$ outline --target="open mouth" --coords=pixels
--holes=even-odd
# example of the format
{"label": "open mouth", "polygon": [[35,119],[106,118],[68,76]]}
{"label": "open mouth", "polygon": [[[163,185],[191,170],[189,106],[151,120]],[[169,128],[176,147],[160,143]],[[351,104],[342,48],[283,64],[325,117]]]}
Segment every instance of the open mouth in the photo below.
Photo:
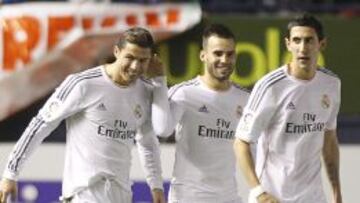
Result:
{"label": "open mouth", "polygon": [[311,58],[307,57],[303,56],[304,57],[298,57],[298,60],[305,61],[309,60]]}
{"label": "open mouth", "polygon": [[227,66],[218,66],[217,68],[222,71],[226,71],[231,70],[231,67]]}

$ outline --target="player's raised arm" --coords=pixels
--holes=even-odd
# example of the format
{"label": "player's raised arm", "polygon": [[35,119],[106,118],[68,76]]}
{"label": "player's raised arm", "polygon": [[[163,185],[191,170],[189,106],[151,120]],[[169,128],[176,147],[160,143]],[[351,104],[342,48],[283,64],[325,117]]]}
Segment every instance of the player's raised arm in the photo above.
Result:
{"label": "player's raised arm", "polygon": [[170,113],[168,98],[167,93],[168,90],[167,85],[166,78],[164,74],[164,68],[162,63],[158,55],[154,54],[151,59],[148,67],[146,71],[145,76],[149,78],[152,82],[154,86],[153,96],[152,111],[152,116],[151,116],[153,128],[156,134],[162,134],[166,131],[167,125],[168,117]]}

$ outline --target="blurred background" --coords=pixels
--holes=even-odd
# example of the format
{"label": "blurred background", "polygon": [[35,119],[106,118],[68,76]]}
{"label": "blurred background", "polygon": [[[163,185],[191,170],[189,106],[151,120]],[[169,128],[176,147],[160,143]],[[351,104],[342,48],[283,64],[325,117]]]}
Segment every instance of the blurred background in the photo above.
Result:
{"label": "blurred background", "polygon": [[[238,56],[237,67],[231,78],[240,85],[251,89],[255,82],[265,74],[289,60],[290,56],[284,46],[284,36],[287,21],[296,15],[305,12],[313,13],[322,20],[328,40],[328,45],[321,55],[318,63],[339,75],[342,81],[342,103],[338,121],[338,137],[340,142],[341,164],[341,175],[344,203],[358,203],[357,197],[360,166],[360,92],[356,89],[360,87],[360,0],[198,0],[187,1],[173,0],[95,0],[43,1],[1,0],[0,6],[0,170],[2,170],[12,147],[21,135],[28,123],[61,81],[69,74],[112,61],[112,46],[124,30],[132,26],[142,26],[152,31],[157,41],[158,50],[166,68],[168,84],[170,86],[194,77],[203,71],[199,56],[202,29],[209,23],[221,23],[227,25],[235,34],[237,39],[236,50]],[[45,141],[38,151],[27,162],[20,179],[19,202],[55,203],[61,191],[61,180],[64,154],[65,128],[62,123]],[[150,202],[149,191],[145,184],[143,175],[138,162],[136,150],[133,150],[135,160],[132,171],[132,177],[134,181],[134,202]],[[162,161],[166,188],[171,177],[174,149],[174,138],[162,139]],[[246,199],[248,189],[239,175],[239,193]],[[323,181],[328,191],[327,183]]]}

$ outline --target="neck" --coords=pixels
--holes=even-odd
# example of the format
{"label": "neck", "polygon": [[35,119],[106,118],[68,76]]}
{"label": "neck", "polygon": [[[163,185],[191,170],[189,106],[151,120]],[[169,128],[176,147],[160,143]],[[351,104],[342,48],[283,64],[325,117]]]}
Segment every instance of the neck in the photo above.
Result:
{"label": "neck", "polygon": [[117,84],[123,86],[128,86],[129,84],[129,83],[123,80],[121,76],[121,75],[115,73],[116,71],[116,64],[115,66],[113,62],[112,64],[106,64],[104,65],[106,74],[107,74],[112,81]]}
{"label": "neck", "polygon": [[200,76],[200,79],[205,83],[207,87],[216,91],[225,91],[229,89],[231,85],[230,81],[227,79],[228,80],[223,80],[221,81],[215,78],[209,76],[205,74],[205,75]]}
{"label": "neck", "polygon": [[316,66],[314,67],[305,68],[301,68],[294,63],[290,63],[289,65],[288,63],[288,73],[292,76],[293,76],[298,79],[305,80],[310,80],[315,76],[316,70]]}

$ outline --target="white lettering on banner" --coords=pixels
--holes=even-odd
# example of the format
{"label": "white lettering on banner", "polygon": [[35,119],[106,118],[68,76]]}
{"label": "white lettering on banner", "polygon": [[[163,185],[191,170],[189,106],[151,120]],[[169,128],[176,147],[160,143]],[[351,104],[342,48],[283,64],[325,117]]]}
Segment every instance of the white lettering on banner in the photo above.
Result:
{"label": "white lettering on banner", "polygon": [[96,33],[100,32],[113,33],[118,33],[132,26],[140,26],[145,27],[153,31],[175,32],[182,32],[196,24],[200,21],[201,15],[201,10],[198,4],[158,4],[149,6],[136,4],[106,3],[98,3],[74,4],[66,3],[50,2],[48,3],[30,3],[7,5],[0,7],[0,74],[6,72],[10,72],[23,67],[31,62],[44,56],[50,50],[56,47],[61,41],[66,39],[73,30],[80,29],[86,33]]}

